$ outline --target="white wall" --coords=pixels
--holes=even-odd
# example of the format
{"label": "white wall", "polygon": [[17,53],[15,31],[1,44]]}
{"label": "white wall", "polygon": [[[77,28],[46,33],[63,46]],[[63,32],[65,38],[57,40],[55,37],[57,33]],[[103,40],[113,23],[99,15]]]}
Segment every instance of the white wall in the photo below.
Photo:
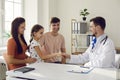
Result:
{"label": "white wall", "polygon": [[[40,0],[38,4],[40,5],[38,5],[39,7],[39,14],[43,14],[41,15],[39,15],[39,24],[41,24],[44,28],[46,33],[49,29],[48,25],[49,23],[48,19],[49,21],[49,0]],[[41,21],[41,22],[40,23],[40,21]]]}
{"label": "white wall", "polygon": [[38,15],[39,19],[38,20],[39,24],[40,24],[45,28],[45,32],[48,32],[49,30],[49,22],[51,17],[56,16],[56,0],[38,0],[38,6],[39,6],[38,10],[39,14]]}
{"label": "white wall", "polygon": [[38,23],[38,0],[24,0],[24,15],[26,22],[26,24],[25,37],[28,44],[30,39],[30,34],[31,28],[33,25]]}
{"label": "white wall", "polygon": [[102,16],[106,19],[107,25],[106,32],[109,36],[114,42],[116,47],[120,47],[120,36],[119,38],[120,31],[119,29],[120,25],[119,23],[120,19],[120,15],[119,17],[120,11],[120,0],[91,0],[93,1],[89,0],[58,0],[56,2],[56,6],[57,10],[56,12],[57,16],[61,19],[61,31],[60,31],[64,36],[66,41],[66,45],[67,51],[69,54],[71,51],[71,22],[70,24],[71,19],[75,19],[74,18],[80,21],[81,19],[81,17],[79,15],[81,9],[87,8],[90,13],[90,15],[89,15],[87,20],[89,21],[89,19],[94,17],[97,16]]}
{"label": "white wall", "polygon": [[57,0],[49,0],[49,20],[52,16],[53,17],[57,16],[57,11],[56,13],[57,9],[57,3],[56,5]]}

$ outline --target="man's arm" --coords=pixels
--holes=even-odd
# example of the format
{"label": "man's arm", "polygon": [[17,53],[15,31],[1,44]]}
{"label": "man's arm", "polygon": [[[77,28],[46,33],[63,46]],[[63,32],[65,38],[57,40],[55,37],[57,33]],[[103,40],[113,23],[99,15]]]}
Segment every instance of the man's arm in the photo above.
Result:
{"label": "man's arm", "polygon": [[[66,58],[62,56],[62,60],[61,63],[64,64],[66,63]],[[61,48],[61,52],[64,53],[66,53],[66,49],[65,48]]]}

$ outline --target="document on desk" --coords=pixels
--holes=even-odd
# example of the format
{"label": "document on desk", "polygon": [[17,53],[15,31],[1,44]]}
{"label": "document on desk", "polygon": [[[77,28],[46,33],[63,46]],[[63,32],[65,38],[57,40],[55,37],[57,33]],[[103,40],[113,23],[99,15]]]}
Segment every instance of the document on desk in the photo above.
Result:
{"label": "document on desk", "polygon": [[93,70],[95,68],[91,67],[77,67],[73,68],[74,69],[67,71],[69,72],[76,73],[87,74]]}

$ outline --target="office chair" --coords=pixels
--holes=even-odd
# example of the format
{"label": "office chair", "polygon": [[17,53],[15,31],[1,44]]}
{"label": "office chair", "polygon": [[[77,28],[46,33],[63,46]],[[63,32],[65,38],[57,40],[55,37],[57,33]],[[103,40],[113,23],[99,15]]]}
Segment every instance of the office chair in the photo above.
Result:
{"label": "office chair", "polygon": [[5,80],[6,78],[6,72],[7,70],[5,61],[3,57],[4,56],[0,56],[0,80]]}
{"label": "office chair", "polygon": [[120,69],[120,54],[115,54],[115,64],[117,69]]}
{"label": "office chair", "polygon": [[6,70],[7,72],[6,67],[5,63],[0,63],[0,80],[5,80],[6,76]]}
{"label": "office chair", "polygon": [[4,61],[5,59],[6,68],[7,70],[11,70],[9,68],[8,62],[7,53],[3,53]]}

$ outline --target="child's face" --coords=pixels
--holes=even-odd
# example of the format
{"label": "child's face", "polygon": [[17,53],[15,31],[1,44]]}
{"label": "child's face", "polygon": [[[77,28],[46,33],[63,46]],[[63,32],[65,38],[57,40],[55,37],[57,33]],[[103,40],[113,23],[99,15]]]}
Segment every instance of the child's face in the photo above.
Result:
{"label": "child's face", "polygon": [[44,29],[41,29],[37,32],[35,32],[34,37],[37,37],[35,38],[40,39],[42,36],[44,32]]}

